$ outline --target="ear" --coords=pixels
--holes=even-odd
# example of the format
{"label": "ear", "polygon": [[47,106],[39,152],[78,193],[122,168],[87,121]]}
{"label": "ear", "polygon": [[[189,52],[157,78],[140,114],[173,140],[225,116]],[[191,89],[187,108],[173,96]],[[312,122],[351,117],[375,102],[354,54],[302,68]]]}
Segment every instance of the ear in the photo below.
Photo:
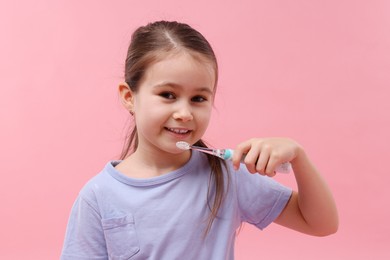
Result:
{"label": "ear", "polygon": [[118,88],[119,94],[120,99],[122,104],[125,108],[127,110],[132,113],[134,106],[134,97],[135,97],[133,92],[130,88],[126,82],[122,82],[124,83],[120,83]]}

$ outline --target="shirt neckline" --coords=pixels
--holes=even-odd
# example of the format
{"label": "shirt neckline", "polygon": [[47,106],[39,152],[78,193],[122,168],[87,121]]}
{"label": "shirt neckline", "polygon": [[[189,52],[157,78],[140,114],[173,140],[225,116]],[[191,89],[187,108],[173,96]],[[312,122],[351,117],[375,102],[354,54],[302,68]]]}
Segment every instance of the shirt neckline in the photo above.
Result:
{"label": "shirt neckline", "polygon": [[167,182],[180,177],[187,173],[196,165],[198,161],[200,156],[200,152],[196,151],[191,151],[191,156],[187,163],[180,168],[170,172],[163,174],[164,175],[148,178],[132,178],[125,175],[116,169],[115,166],[121,162],[121,160],[115,160],[111,161],[106,164],[105,169],[112,177],[119,181],[128,185],[135,186],[139,186],[141,187],[157,185]]}

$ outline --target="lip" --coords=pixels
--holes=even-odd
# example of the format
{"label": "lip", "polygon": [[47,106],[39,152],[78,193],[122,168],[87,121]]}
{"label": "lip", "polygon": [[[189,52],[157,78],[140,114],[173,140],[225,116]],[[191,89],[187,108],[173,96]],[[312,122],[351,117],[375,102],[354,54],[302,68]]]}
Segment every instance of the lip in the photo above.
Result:
{"label": "lip", "polygon": [[182,139],[188,137],[194,131],[192,130],[187,128],[177,127],[164,127],[165,130],[170,134],[176,137],[177,138]]}

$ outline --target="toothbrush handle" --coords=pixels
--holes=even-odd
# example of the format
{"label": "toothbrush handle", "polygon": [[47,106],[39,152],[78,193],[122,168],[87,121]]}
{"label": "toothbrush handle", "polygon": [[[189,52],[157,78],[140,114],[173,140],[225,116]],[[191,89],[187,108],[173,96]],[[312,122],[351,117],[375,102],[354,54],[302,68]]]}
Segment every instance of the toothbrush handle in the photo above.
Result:
{"label": "toothbrush handle", "polygon": [[[289,174],[292,169],[291,163],[287,162],[284,163],[279,165],[278,165],[275,171],[278,173],[282,173]],[[223,159],[227,160],[231,160],[233,156],[234,152],[234,150],[230,149],[225,149]],[[243,155],[241,159],[241,162],[244,162],[246,155]]]}

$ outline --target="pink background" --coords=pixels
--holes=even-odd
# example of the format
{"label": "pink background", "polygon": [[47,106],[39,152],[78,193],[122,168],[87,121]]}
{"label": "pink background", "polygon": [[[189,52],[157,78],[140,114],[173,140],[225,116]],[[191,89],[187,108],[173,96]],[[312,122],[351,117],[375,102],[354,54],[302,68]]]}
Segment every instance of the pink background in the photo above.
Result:
{"label": "pink background", "polygon": [[[202,32],[212,42],[220,63],[220,81],[216,107],[206,139],[216,146],[233,146],[239,142],[254,136],[288,136],[297,140],[304,146],[331,186],[339,208],[340,228],[337,234],[324,238],[309,237],[274,225],[262,232],[245,224],[237,240],[236,259],[340,259],[390,259],[389,167],[390,95],[390,1],[334,1],[262,1],[257,0],[223,1],[200,0],[187,3],[181,0],[159,1],[83,1],[23,0],[0,2],[0,156],[2,180],[0,184],[1,211],[0,259],[58,259],[71,205],[84,183],[98,172],[108,160],[118,158],[126,128],[127,117],[118,100],[116,89],[122,78],[125,54],[132,30],[150,21],[164,19],[186,21]],[[295,186],[293,175],[276,177],[283,183]]]}

